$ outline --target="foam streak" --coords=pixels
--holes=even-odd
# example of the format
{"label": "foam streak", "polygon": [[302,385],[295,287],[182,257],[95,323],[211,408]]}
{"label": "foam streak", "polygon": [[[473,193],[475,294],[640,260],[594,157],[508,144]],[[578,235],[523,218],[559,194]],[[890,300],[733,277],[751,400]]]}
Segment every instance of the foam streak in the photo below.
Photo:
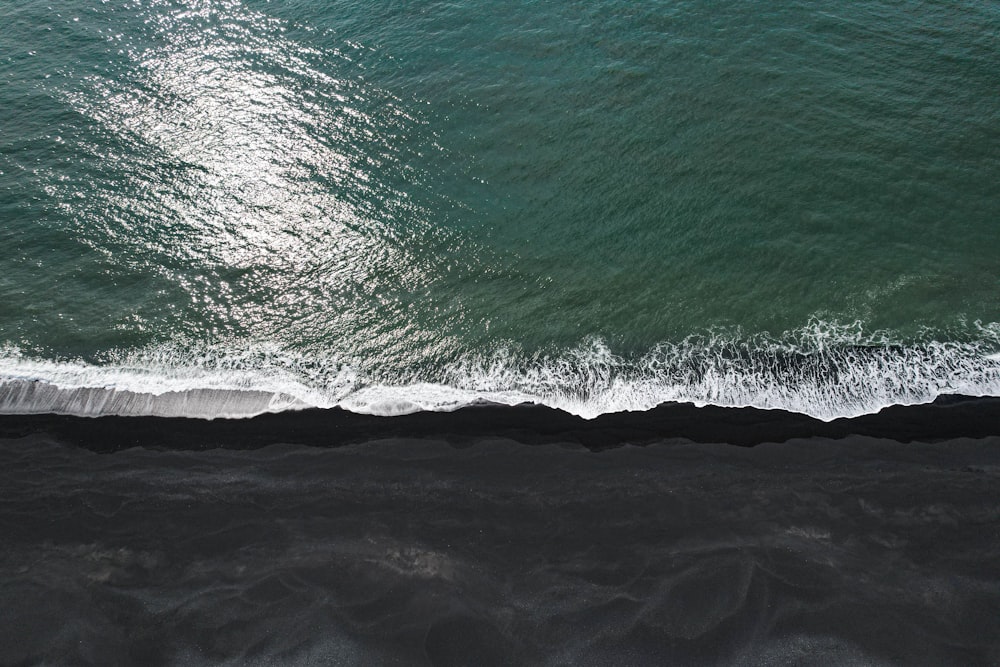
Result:
{"label": "foam streak", "polygon": [[574,349],[543,357],[502,349],[490,355],[470,355],[424,377],[393,380],[329,357],[251,346],[244,350],[164,346],[109,356],[100,363],[36,359],[10,347],[0,352],[0,414],[60,413],[80,416],[135,415],[236,418],[310,407],[340,407],[358,413],[389,415],[426,411],[447,411],[478,402],[506,404],[537,403],[589,418],[612,412],[646,410],[666,402],[789,410],[825,420],[874,413],[888,406],[930,403],[940,395],[1000,396],[1000,356],[996,355],[997,326],[979,327],[980,338],[970,342],[895,343],[882,335],[866,335],[857,327],[834,327],[820,323],[776,339],[716,335],[690,338],[679,343],[661,344],[638,359],[616,355],[597,338]]}

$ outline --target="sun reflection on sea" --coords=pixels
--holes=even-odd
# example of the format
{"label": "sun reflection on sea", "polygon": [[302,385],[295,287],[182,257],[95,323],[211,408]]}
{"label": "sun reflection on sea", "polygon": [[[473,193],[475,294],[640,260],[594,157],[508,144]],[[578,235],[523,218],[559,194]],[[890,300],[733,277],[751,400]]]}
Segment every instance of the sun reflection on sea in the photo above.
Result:
{"label": "sun reflection on sea", "polygon": [[[418,328],[398,294],[420,294],[434,278],[432,265],[411,255],[422,239],[440,240],[404,187],[411,183],[399,145],[421,123],[392,95],[366,86],[358,76],[334,76],[347,59],[340,54],[320,52],[286,38],[284,24],[249,10],[236,1],[145,2],[148,40],[127,47],[130,71],[112,78],[91,77],[91,89],[72,96],[77,110],[97,121],[130,149],[116,155],[104,145],[95,147],[102,168],[126,172],[129,188],[96,188],[101,195],[81,210],[87,242],[116,261],[156,267],[190,292],[194,306],[217,321],[216,331],[275,338],[293,327],[296,341],[335,342],[348,353],[364,351],[377,338],[380,356],[406,355],[404,340],[419,340],[424,353],[449,347],[447,338]],[[190,280],[193,267],[210,275],[211,280]],[[147,156],[140,163],[124,154]]]}

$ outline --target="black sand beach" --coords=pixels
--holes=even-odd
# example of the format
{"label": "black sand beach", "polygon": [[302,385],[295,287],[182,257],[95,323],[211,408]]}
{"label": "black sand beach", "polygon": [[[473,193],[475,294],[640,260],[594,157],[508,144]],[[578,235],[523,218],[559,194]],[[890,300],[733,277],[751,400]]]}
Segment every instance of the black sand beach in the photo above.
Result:
{"label": "black sand beach", "polygon": [[893,408],[869,417],[824,423],[788,413],[672,405],[645,413],[610,415],[589,422],[539,407],[473,407],[453,413],[380,418],[333,411],[288,413],[235,421],[17,416],[0,417],[0,664],[423,664],[446,665],[523,664],[871,664],[986,665],[1000,662],[1000,400],[954,398],[927,406]]}

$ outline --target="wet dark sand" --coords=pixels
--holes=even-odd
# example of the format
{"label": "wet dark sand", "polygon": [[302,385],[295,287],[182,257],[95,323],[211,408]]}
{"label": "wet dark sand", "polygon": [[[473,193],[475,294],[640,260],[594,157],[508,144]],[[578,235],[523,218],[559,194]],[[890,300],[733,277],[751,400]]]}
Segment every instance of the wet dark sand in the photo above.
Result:
{"label": "wet dark sand", "polygon": [[1000,436],[1000,398],[948,396],[928,405],[890,407],[877,414],[825,422],[787,411],[743,408],[696,407],[690,404],[665,404],[650,411],[608,414],[589,421],[545,406],[526,405],[509,407],[491,405],[473,406],[449,413],[424,412],[392,417],[361,415],[338,409],[318,409],[262,415],[252,419],[219,419],[213,420],[143,417],[105,417],[85,419],[53,415],[0,415],[0,437],[19,437],[26,434],[46,433],[66,442],[104,453],[137,446],[177,449],[202,449],[209,448],[252,449],[276,443],[299,444],[327,447],[361,443],[384,438],[439,438],[458,445],[475,443],[483,438],[505,437],[527,444],[575,443],[596,451],[628,444],[642,445],[676,439],[748,446],[805,437],[842,438],[861,435],[907,442],[917,440],[932,442],[964,437]]}
{"label": "wet dark sand", "polygon": [[872,664],[983,665],[1000,663],[1000,404],[996,399],[956,399],[825,424],[787,413],[667,406],[641,415],[612,415],[589,423],[541,408],[474,408],[455,413],[386,419],[319,411],[235,421],[0,416],[0,664],[608,664]]}

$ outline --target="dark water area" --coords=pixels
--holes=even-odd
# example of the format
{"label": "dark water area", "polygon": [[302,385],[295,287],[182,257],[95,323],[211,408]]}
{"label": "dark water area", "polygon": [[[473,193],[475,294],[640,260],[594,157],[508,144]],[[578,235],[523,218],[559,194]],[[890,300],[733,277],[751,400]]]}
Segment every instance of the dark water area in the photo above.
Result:
{"label": "dark water area", "polygon": [[806,423],[801,416],[778,412],[705,410],[681,406],[585,421],[543,409],[479,407],[442,415],[384,418],[320,411],[229,421],[4,416],[0,421],[0,664],[248,664],[611,665],[676,664],[985,665],[1000,662],[1000,424],[996,399],[954,399],[947,403],[890,410],[863,420]]}

